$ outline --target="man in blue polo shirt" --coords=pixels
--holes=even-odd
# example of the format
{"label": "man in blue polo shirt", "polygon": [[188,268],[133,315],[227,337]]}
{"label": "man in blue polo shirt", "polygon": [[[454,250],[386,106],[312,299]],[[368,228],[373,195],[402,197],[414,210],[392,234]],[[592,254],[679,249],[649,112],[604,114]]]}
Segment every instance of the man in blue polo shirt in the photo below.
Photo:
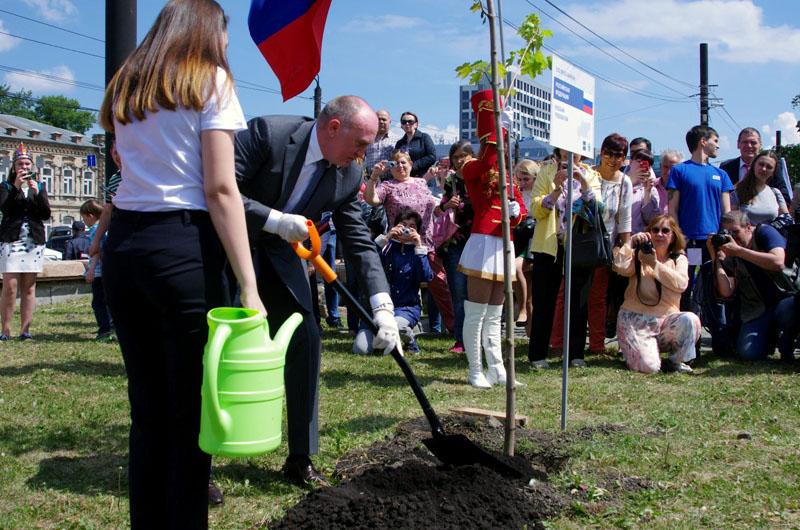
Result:
{"label": "man in blue polo shirt", "polygon": [[670,170],[667,188],[669,196],[669,213],[678,223],[687,240],[687,253],[690,265],[689,272],[690,283],[681,300],[681,310],[688,310],[695,274],[695,267],[710,259],[705,243],[709,235],[718,232],[720,216],[730,210],[730,193],[734,188],[726,172],[710,164],[709,160],[717,156],[719,135],[713,128],[703,125],[698,125],[689,130],[686,135],[687,146],[692,155],[691,159],[676,165]]}

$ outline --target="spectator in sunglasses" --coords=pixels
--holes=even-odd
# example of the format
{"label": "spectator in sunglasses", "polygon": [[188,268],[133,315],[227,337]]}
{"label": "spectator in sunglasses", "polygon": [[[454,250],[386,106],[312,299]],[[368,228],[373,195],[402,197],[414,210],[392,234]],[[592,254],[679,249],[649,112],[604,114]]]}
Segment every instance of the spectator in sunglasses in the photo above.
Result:
{"label": "spectator in sunglasses", "polygon": [[422,177],[437,160],[433,141],[429,135],[418,130],[419,121],[417,115],[411,112],[404,112],[401,116],[401,127],[405,134],[395,145],[395,149],[403,150],[408,152],[412,161],[412,166],[410,175],[413,177]]}

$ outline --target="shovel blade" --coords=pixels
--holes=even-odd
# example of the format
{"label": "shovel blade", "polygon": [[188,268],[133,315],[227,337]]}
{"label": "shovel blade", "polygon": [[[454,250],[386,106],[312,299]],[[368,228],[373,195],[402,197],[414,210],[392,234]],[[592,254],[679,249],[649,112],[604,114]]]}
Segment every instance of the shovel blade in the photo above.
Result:
{"label": "shovel blade", "polygon": [[478,464],[489,468],[507,477],[522,478],[521,472],[505,463],[468,439],[465,435],[458,434],[443,434],[422,440],[425,445],[442,463],[454,466],[460,466]]}

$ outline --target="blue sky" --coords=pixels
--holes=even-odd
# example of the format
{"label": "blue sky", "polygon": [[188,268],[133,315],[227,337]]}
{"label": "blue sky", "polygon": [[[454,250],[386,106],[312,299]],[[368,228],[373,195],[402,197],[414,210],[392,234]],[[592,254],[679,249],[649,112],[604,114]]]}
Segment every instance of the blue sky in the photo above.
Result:
{"label": "blue sky", "polygon": [[[711,109],[711,124],[721,133],[721,159],[737,155],[736,137],[739,127],[754,126],[763,132],[766,145],[772,145],[776,128],[783,130],[783,143],[800,143],[800,138],[793,126],[800,114],[791,108],[790,99],[800,91],[800,0],[625,0],[552,2],[596,33],[648,66],[637,62],[577,25],[543,0],[503,0],[503,16],[516,25],[529,13],[537,13],[555,36],[545,43],[567,60],[598,73],[611,82],[597,79],[596,142],[614,131],[629,137],[648,136],[658,151],[672,146],[685,152],[684,133],[700,120],[697,98],[687,97],[699,92],[699,42],[709,42],[709,74],[715,95],[724,102],[724,109]],[[325,33],[320,76],[324,99],[341,94],[360,94],[376,108],[388,108],[396,125],[402,111],[411,110],[419,115],[423,130],[452,139],[457,135],[459,83],[452,69],[463,62],[488,57],[488,29],[469,8],[470,0],[423,0],[385,1],[333,0]],[[76,98],[86,107],[99,108],[102,98],[103,73],[103,59],[17,39],[0,33],[0,82],[32,90],[35,95],[62,94]],[[100,0],[3,0],[0,9],[104,39],[104,2]],[[221,0],[230,18],[230,62],[236,78],[272,90],[280,86],[251,40],[246,24],[249,1]],[[0,12],[0,31],[103,56],[104,44]],[[284,103],[278,94],[244,88],[246,83],[238,83],[241,102],[248,117],[264,114],[312,114],[312,100],[299,97]],[[164,3],[156,0],[138,0],[138,34],[141,39]],[[8,68],[39,72],[80,83],[80,87],[12,72]],[[504,28],[507,50],[522,46],[508,25]],[[549,74],[538,80],[549,85]],[[301,95],[310,99],[313,87]]]}

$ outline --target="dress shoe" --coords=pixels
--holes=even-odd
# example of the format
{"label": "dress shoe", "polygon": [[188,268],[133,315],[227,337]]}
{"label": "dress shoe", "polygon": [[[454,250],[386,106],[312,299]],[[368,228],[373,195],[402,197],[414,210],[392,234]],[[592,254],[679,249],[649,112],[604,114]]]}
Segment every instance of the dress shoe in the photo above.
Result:
{"label": "dress shoe", "polygon": [[301,456],[299,457],[288,457],[282,469],[282,473],[287,480],[299,486],[312,487],[328,487],[330,484],[323,474],[316,469],[308,456]]}
{"label": "dress shoe", "polygon": [[224,497],[221,491],[213,481],[214,480],[209,480],[208,485],[208,504],[211,506],[219,506],[224,504]]}

